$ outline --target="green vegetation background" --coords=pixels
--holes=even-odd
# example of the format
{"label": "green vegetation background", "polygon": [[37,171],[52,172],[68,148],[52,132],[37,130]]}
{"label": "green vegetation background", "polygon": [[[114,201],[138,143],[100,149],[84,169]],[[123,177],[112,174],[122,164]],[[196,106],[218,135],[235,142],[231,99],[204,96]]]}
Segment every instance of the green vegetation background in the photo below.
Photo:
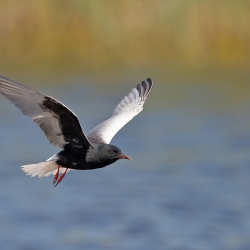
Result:
{"label": "green vegetation background", "polygon": [[209,78],[213,75],[226,76],[236,84],[249,79],[250,38],[250,1],[244,0],[215,0],[186,0],[70,0],[25,0],[21,1],[11,0],[1,0],[0,5],[0,66],[2,75],[25,74],[37,73],[46,74],[63,74],[86,73],[113,74],[118,71],[135,72],[142,72],[157,74],[163,79],[167,74],[178,78],[182,74],[184,80],[187,75]]}

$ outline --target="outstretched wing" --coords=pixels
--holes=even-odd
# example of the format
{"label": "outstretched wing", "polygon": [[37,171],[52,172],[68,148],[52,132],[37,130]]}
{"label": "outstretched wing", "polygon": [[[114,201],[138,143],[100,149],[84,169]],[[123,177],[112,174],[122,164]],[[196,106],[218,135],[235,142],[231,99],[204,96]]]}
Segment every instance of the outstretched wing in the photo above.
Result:
{"label": "outstretched wing", "polygon": [[88,147],[90,144],[83,132],[80,125],[76,115],[65,106],[61,103],[55,99],[42,93],[33,90],[23,85],[9,79],[0,76],[0,93],[12,102],[17,108],[21,110],[23,114],[29,117],[38,124],[52,144],[61,148],[63,148],[67,145],[78,147]]}
{"label": "outstretched wing", "polygon": [[87,136],[90,142],[97,143],[109,143],[117,132],[134,117],[138,114],[143,110],[143,106],[146,100],[148,95],[152,88],[153,84],[152,80],[148,77],[147,81],[143,81],[142,83],[137,85],[137,88],[133,88],[131,92],[121,100],[114,110],[112,116],[107,120],[103,122],[96,127],[92,130],[90,132]]}

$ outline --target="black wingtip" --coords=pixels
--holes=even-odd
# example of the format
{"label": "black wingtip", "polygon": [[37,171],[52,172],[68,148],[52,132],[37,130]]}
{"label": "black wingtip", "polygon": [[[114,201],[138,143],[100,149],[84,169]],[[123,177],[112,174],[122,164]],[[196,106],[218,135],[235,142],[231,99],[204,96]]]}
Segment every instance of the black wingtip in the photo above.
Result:
{"label": "black wingtip", "polygon": [[147,83],[145,81],[141,81],[143,82],[141,83],[142,87],[146,90],[147,87]]}
{"label": "black wingtip", "polygon": [[147,82],[151,85],[153,85],[153,82],[151,78],[147,78]]}
{"label": "black wingtip", "polygon": [[143,84],[147,84],[143,81],[142,83],[137,85],[137,89],[141,97],[142,94],[143,96],[144,90]]}
{"label": "black wingtip", "polygon": [[151,90],[153,85],[153,82],[151,78],[147,78],[147,80],[146,81],[142,81],[140,85],[139,83],[137,86],[137,89],[139,93],[140,96],[144,96],[145,99]]}

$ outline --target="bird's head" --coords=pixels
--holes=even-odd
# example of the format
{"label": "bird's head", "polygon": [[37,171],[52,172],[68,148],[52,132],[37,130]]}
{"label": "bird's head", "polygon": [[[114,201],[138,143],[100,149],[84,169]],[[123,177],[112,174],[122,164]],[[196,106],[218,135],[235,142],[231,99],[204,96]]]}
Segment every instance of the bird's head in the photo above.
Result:
{"label": "bird's head", "polygon": [[121,149],[116,146],[109,144],[105,144],[100,147],[100,151],[104,161],[106,160],[112,163],[120,159],[125,159],[132,160],[131,158],[125,155],[121,152]]}
{"label": "bird's head", "polygon": [[128,156],[124,155],[118,147],[110,144],[106,144],[104,148],[103,147],[106,156],[111,159],[115,159],[115,161],[121,159],[133,160]]}
{"label": "bird's head", "polygon": [[91,161],[96,165],[97,164],[101,166],[105,166],[113,163],[120,159],[125,159],[132,160],[131,158],[123,154],[120,149],[116,146],[109,144],[97,144],[97,145],[94,150],[95,151],[91,153],[92,157],[91,157],[95,162]]}

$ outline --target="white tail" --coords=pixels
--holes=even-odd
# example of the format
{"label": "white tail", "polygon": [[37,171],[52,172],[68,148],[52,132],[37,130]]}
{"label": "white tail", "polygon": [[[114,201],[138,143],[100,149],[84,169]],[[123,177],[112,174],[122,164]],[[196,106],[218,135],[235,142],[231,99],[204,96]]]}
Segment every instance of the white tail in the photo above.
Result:
{"label": "white tail", "polygon": [[[33,164],[21,166],[22,169],[26,174],[32,176],[30,177],[38,176],[39,178],[44,177],[46,177],[50,175],[55,175],[58,169],[58,164],[56,164],[56,160],[49,160],[51,161],[42,162],[35,164]],[[60,167],[60,173],[64,173],[66,169],[67,168]],[[69,169],[68,170],[69,172]]]}

